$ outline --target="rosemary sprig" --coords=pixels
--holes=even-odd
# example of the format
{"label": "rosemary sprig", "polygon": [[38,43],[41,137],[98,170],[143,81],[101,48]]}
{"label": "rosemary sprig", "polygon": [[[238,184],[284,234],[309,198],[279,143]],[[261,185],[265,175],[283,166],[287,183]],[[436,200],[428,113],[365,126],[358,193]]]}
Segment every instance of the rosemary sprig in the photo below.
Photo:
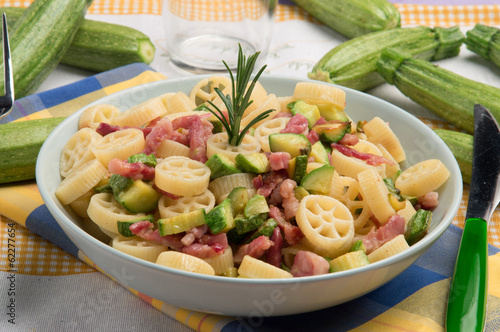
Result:
{"label": "rosemary sprig", "polygon": [[267,66],[265,64],[255,76],[250,85],[248,85],[257,59],[260,53],[260,51],[250,56],[247,60],[242,51],[241,45],[239,45],[238,61],[237,65],[236,80],[234,78],[233,74],[225,61],[223,62],[230,75],[232,87],[232,95],[224,95],[218,87],[214,89],[225,105],[227,110],[227,118],[221,110],[212,102],[208,101],[215,110],[208,108],[210,112],[216,116],[222,123],[228,135],[228,144],[235,146],[240,145],[245,135],[254,124],[268,117],[270,113],[275,110],[270,109],[261,113],[240,131],[241,121],[244,113],[248,106],[252,104],[254,100],[250,100],[251,94],[259,78]]}

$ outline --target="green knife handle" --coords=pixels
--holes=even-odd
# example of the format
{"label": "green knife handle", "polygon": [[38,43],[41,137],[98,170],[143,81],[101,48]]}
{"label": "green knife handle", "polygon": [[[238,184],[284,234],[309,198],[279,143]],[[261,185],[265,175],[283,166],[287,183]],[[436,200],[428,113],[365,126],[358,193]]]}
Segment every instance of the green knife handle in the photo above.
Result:
{"label": "green knife handle", "polygon": [[466,332],[477,331],[483,331],[485,322],[487,295],[487,278],[488,274],[487,261],[488,257],[487,252],[487,222],[479,218],[470,218],[466,220],[450,289],[446,318],[446,330],[456,332],[462,331]]}

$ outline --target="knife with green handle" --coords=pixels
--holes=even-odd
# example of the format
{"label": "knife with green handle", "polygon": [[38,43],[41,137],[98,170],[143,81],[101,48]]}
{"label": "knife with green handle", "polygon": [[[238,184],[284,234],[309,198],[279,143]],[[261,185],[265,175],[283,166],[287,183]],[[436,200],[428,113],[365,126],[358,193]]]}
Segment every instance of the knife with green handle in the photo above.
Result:
{"label": "knife with green handle", "polygon": [[487,234],[487,227],[491,216],[500,199],[499,181],[500,177],[500,130],[498,124],[488,110],[481,105],[474,105],[474,130],[473,163],[470,190],[465,224],[450,288],[446,318],[446,330],[455,332],[466,331],[483,331],[485,323],[488,285],[487,284],[488,273]]}

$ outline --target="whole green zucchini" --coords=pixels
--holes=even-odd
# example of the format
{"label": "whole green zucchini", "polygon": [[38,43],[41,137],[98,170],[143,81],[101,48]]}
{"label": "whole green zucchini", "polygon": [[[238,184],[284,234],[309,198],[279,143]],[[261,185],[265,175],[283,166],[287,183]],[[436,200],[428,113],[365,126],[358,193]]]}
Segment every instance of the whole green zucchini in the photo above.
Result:
{"label": "whole green zucchini", "polygon": [[447,28],[431,28],[420,26],[411,28],[398,28],[375,32],[351,39],[337,46],[324,55],[308,74],[309,78],[336,84],[362,91],[372,88],[384,82],[383,78],[377,73],[376,63],[383,49],[390,47],[395,47],[400,51],[411,56],[428,60],[438,60],[457,55],[465,38],[458,26]]}
{"label": "whole green zucchini", "polygon": [[[90,0],[34,0],[13,26],[10,36],[10,42],[14,79],[14,89],[16,98],[23,97],[35,91],[53,70],[66,52],[73,38],[82,22],[87,9],[91,2]],[[0,92],[4,89],[3,76],[0,80]],[[0,72],[3,72],[3,64],[0,64]]]}
{"label": "whole green zucchini", "polygon": [[442,140],[446,143],[456,159],[462,174],[463,182],[470,184],[471,178],[472,165],[473,155],[473,135],[461,132],[451,130],[443,129],[434,129],[434,132],[440,136]]}
{"label": "whole green zucchini", "polygon": [[45,140],[55,127],[61,123],[64,117],[49,118],[0,124],[0,183],[5,183],[33,179],[35,178],[35,172],[36,160],[40,149]]}
{"label": "whole green zucchini", "polygon": [[[60,63],[92,71],[99,72],[105,71],[125,65],[137,62],[143,62],[149,65],[153,60],[155,52],[155,48],[149,37],[143,33],[135,29],[126,26],[85,19],[84,20],[71,43],[69,48],[62,58]],[[9,27],[14,24],[26,9],[19,7],[0,7],[0,12],[6,12]]]}
{"label": "whole green zucchini", "polygon": [[480,104],[488,108],[496,119],[500,122],[500,89],[492,86],[469,79],[424,60],[411,58],[400,53],[393,49],[385,49],[377,63],[377,70],[387,82],[394,85],[405,95],[420,105],[463,130],[473,134],[474,128],[474,104]]}
{"label": "whole green zucchini", "polygon": [[359,36],[376,31],[391,29],[400,26],[400,14],[396,7],[388,1],[384,0],[292,0],[307,12],[332,29],[349,38],[353,38]]}
{"label": "whole green zucchini", "polygon": [[484,58],[484,59],[489,60],[495,64],[496,66],[500,67],[500,29],[477,23],[472,30],[468,30],[466,34],[467,38],[465,42],[467,49],[468,49]]}

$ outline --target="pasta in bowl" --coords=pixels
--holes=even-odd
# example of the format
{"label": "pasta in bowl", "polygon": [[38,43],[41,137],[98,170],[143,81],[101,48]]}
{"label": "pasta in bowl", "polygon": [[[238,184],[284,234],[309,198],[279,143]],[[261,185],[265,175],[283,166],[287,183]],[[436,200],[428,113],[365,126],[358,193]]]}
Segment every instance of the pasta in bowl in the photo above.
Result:
{"label": "pasta in bowl", "polygon": [[[346,302],[379,287],[403,271],[431,246],[450,224],[461,202],[462,182],[456,161],[443,142],[423,123],[395,106],[363,93],[319,82],[263,75],[255,91],[255,102],[246,113],[246,125],[263,110],[274,109],[269,117],[253,125],[238,150],[228,146],[223,131],[217,132],[212,114],[203,110],[192,111],[209,98],[217,105],[217,97],[198,86],[204,82],[224,79],[211,76],[197,76],[151,83],[103,98],[72,115],[51,134],[42,148],[37,165],[37,181],[46,205],[68,236],[94,263],[121,283],[158,300],[195,310],[231,315],[246,315],[255,310],[255,304],[270,300],[271,293],[280,292],[286,300],[274,305],[271,316],[311,311]],[[305,124],[299,114],[308,120],[308,113],[291,112],[298,99],[324,112],[330,108],[296,86],[333,88],[345,94],[345,104],[340,105],[349,121],[328,120]],[[134,188],[147,202],[128,201],[110,187],[118,187],[124,171],[137,162],[154,165],[144,169]],[[332,131],[312,127],[336,121],[350,124],[343,134],[353,142],[331,141]],[[423,237],[414,234],[418,240],[410,240],[406,233],[411,218],[421,210],[420,218],[429,222]],[[156,126],[173,126],[169,137],[178,137],[153,144],[146,139]],[[436,191],[439,195],[439,204],[432,208],[432,218],[425,214],[425,204],[417,198]],[[139,159],[147,149],[154,149],[155,161],[126,160],[132,156]],[[397,230],[389,240],[376,243],[382,228]],[[109,124],[105,134],[92,118]],[[211,123],[210,132],[194,124]],[[201,143],[192,143],[203,135],[207,138]],[[190,144],[200,144],[204,149],[192,149]],[[83,146],[91,146],[89,158]],[[147,178],[150,167],[155,177]],[[118,184],[109,186],[112,178]],[[189,138],[189,131],[198,133]]]}

